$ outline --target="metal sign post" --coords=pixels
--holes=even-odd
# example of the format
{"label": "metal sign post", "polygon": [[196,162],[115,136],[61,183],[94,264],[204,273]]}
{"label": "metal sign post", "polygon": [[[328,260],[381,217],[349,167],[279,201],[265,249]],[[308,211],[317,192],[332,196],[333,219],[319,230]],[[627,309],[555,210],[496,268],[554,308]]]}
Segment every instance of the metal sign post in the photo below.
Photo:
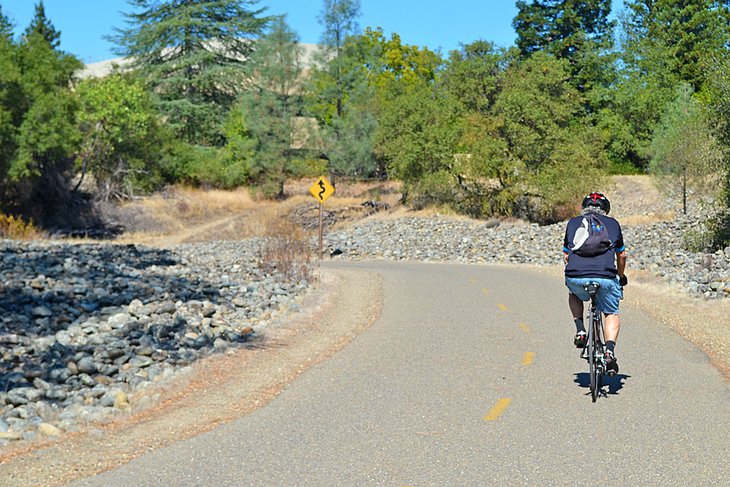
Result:
{"label": "metal sign post", "polygon": [[323,247],[323,205],[327,198],[332,195],[335,191],[334,187],[330,184],[326,178],[322,175],[318,180],[310,189],[310,193],[319,201],[319,235],[318,258],[319,261],[322,257]]}

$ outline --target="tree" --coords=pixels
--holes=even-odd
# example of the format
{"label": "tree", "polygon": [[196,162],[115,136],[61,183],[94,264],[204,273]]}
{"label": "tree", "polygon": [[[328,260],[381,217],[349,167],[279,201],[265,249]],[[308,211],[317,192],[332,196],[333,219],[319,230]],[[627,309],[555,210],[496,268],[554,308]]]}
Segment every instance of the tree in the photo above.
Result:
{"label": "tree", "polygon": [[76,186],[77,190],[87,173],[93,174],[97,189],[97,198],[104,201],[114,198],[119,199],[129,198],[142,189],[149,189],[159,177],[157,163],[160,158],[164,131],[159,125],[150,96],[145,90],[142,83],[120,74],[113,74],[103,79],[92,79],[82,82],[77,89],[81,104],[78,119],[82,140],[76,159],[82,176]]}
{"label": "tree", "polygon": [[324,29],[316,59],[316,65],[312,72],[308,89],[307,107],[319,122],[324,144],[323,155],[328,161],[328,168],[331,178],[347,175],[354,176],[371,175],[375,170],[375,161],[372,151],[372,140],[375,123],[373,112],[374,89],[368,81],[368,64],[379,62],[375,50],[376,46],[366,44],[358,34],[357,18],[360,14],[360,0],[325,0],[319,20]]}
{"label": "tree", "polygon": [[12,40],[12,25],[8,18],[2,13],[2,9],[0,6],[0,199],[5,200],[4,194],[7,190],[8,184],[5,180],[15,152],[15,135],[17,127],[17,110],[14,106],[19,98],[19,85],[20,73],[17,63],[17,47]]}
{"label": "tree", "polygon": [[706,69],[710,60],[727,49],[730,42],[730,13],[727,2],[722,0],[632,0],[627,2],[628,14],[624,27],[626,35],[624,62],[634,65],[644,73],[653,71],[671,75],[678,80],[689,83],[697,93],[701,90],[705,82]]}
{"label": "tree", "polygon": [[463,46],[459,49],[451,52],[447,66],[443,75],[443,81],[446,87],[454,96],[462,101],[468,110],[484,114],[491,112],[500,90],[500,83],[504,72],[511,60],[507,52],[496,48],[492,42],[480,40]]}
{"label": "tree", "polygon": [[533,0],[529,3],[523,0],[517,2],[518,13],[512,23],[517,35],[516,44],[524,58],[538,51],[545,51],[559,58],[569,60],[574,84],[579,90],[587,92],[597,85],[604,84],[610,80],[611,59],[606,57],[613,44],[612,40],[614,24],[609,18],[611,2],[604,0]]}
{"label": "tree", "polygon": [[8,41],[12,41],[13,29],[13,25],[9,18],[4,14],[2,10],[2,6],[0,6],[0,37]]}
{"label": "tree", "polygon": [[381,29],[366,28],[365,33],[349,37],[345,45],[346,66],[354,73],[354,82],[348,94],[348,109],[338,122],[341,133],[340,144],[334,148],[332,161],[336,171],[351,175],[383,177],[387,175],[387,165],[376,143],[376,131],[383,111],[392,99],[423,84],[432,84],[443,62],[440,55],[426,48],[404,44],[397,33],[392,33],[388,39]]}
{"label": "tree", "polygon": [[711,132],[704,107],[692,97],[693,90],[689,84],[683,83],[678,88],[675,100],[663,116],[652,141],[652,158],[650,168],[652,174],[663,179],[663,187],[671,193],[678,192],[681,196],[683,213],[687,214],[687,202],[690,192],[694,192],[702,199],[717,195],[721,181],[719,177],[721,169],[722,153],[715,137]]}
{"label": "tree", "polygon": [[327,74],[331,79],[331,85],[324,95],[330,97],[334,103],[335,117],[341,117],[344,109],[344,98],[350,86],[349,80],[351,73],[345,68],[345,54],[344,49],[347,39],[358,32],[357,19],[360,15],[360,0],[324,0],[323,9],[318,19],[324,29],[321,39],[319,62],[325,64]]}
{"label": "tree", "polygon": [[463,110],[458,100],[433,85],[424,82],[409,85],[384,106],[376,134],[376,143],[388,164],[389,175],[404,182],[403,198],[420,206],[435,203],[456,204],[455,192],[458,184],[457,176],[454,172],[455,155],[459,152],[458,144],[463,132]]}
{"label": "tree", "polygon": [[56,30],[50,21],[46,16],[43,1],[41,0],[35,5],[35,13],[30,25],[26,28],[24,36],[27,36],[33,33],[39,34],[43,38],[44,38],[53,49],[58,49],[60,42],[60,32]]}
{"label": "tree", "polygon": [[254,49],[254,41],[261,33],[270,19],[262,15],[265,9],[253,9],[258,0],[128,0],[136,12],[126,15],[129,27],[125,29],[117,29],[117,35],[112,38],[118,44],[118,53],[133,60],[132,66],[138,69],[158,99],[158,106],[175,132],[190,143],[213,146],[223,145],[222,124],[228,111],[246,84],[245,66]]}
{"label": "tree", "polygon": [[730,59],[726,54],[725,56],[713,59],[708,78],[708,103],[711,115],[711,120],[717,131],[717,135],[723,149],[723,158],[720,173],[722,180],[722,191],[717,203],[718,214],[710,220],[709,225],[712,235],[712,247],[717,248],[730,246]]}
{"label": "tree", "polygon": [[[245,123],[242,127],[255,142],[255,156],[251,159],[247,177],[256,184],[265,186],[265,192],[271,196],[283,196],[285,178],[292,172],[292,161],[295,155],[297,142],[294,137],[301,136],[295,124],[303,109],[302,51],[296,35],[290,28],[283,17],[276,17],[269,32],[258,42],[251,61],[253,72],[251,87],[242,95],[236,110],[242,112],[233,114],[234,117],[242,117]],[[235,143],[240,145],[240,139],[236,138]]]}
{"label": "tree", "polygon": [[513,22],[517,37],[516,45],[524,56],[539,51],[547,51],[559,57],[573,59],[585,45],[591,44],[606,47],[610,46],[613,24],[608,18],[612,3],[604,0],[533,0],[529,3],[523,0],[516,2],[518,13]]}
{"label": "tree", "polygon": [[603,130],[612,134],[608,149],[612,161],[619,164],[628,160],[635,167],[645,171],[648,167],[652,152],[651,145],[652,135],[668,107],[674,100],[677,87],[681,82],[689,83],[696,93],[702,92],[707,79],[706,74],[710,60],[726,51],[729,40],[728,5],[712,0],[630,0],[621,18],[621,71],[613,93],[612,113],[602,119]]}
{"label": "tree", "polygon": [[34,218],[37,223],[49,225],[67,223],[80,214],[69,187],[74,154],[78,146],[79,136],[75,119],[78,107],[76,95],[70,90],[73,75],[83,64],[74,57],[54,49],[40,33],[30,32],[15,46],[12,60],[15,67],[1,74],[8,82],[4,87],[8,96],[8,132],[13,136],[7,149],[8,163],[6,177],[5,208],[13,212],[21,212]]}
{"label": "tree", "polygon": [[600,181],[602,174],[600,168],[606,166],[601,141],[596,130],[585,116],[584,95],[570,83],[569,61],[557,59],[545,53],[539,52],[525,60],[512,64],[504,73],[501,90],[494,104],[493,132],[504,141],[505,146],[503,156],[493,158],[492,166],[499,183],[497,189],[504,193],[501,204],[505,205],[507,196],[515,197],[511,211],[533,220],[552,221],[562,219],[561,212],[591,186]]}

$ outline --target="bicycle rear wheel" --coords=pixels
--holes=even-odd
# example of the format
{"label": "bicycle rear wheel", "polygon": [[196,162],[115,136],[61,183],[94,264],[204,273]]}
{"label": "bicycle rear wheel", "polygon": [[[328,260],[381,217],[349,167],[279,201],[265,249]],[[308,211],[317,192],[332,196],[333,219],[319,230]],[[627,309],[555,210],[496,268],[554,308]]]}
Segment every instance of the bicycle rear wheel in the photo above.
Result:
{"label": "bicycle rear wheel", "polygon": [[592,309],[590,315],[590,320],[588,342],[588,350],[590,385],[590,389],[593,402],[596,402],[599,388],[599,382],[598,369],[596,359],[596,343],[598,339],[596,335],[595,317],[594,316],[595,310]]}

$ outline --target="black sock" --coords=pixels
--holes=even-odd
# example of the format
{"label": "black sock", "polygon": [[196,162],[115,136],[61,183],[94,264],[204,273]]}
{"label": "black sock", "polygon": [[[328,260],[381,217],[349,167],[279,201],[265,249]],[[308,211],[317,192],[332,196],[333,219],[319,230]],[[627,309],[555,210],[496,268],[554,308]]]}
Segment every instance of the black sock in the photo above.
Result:
{"label": "black sock", "polygon": [[583,332],[585,332],[586,331],[584,325],[583,319],[577,318],[574,319],[574,320],[576,328],[576,333]]}
{"label": "black sock", "polygon": [[615,341],[608,340],[606,343],[607,349],[613,353],[616,345]]}

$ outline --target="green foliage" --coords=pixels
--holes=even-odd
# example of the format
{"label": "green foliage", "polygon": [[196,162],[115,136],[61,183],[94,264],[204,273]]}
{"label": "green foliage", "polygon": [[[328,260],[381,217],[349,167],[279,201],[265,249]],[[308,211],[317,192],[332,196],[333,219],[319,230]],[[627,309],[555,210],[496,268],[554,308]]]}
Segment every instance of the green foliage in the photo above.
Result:
{"label": "green foliage", "polygon": [[722,154],[718,143],[711,131],[704,108],[697,100],[693,99],[691,86],[687,84],[679,84],[675,101],[670,105],[654,135],[652,143],[652,157],[650,168],[652,174],[662,179],[663,187],[671,193],[680,194],[683,204],[683,212],[687,214],[687,200],[690,194],[694,192],[705,199],[718,194],[721,182],[720,174],[722,161]]}
{"label": "green foliage", "polygon": [[676,88],[682,82],[689,83],[697,93],[702,92],[708,79],[706,75],[710,60],[726,52],[730,36],[730,22],[727,5],[713,0],[659,0],[650,2],[634,0],[626,3],[627,9],[621,20],[622,29],[621,76],[612,94],[614,98],[611,115],[602,121],[602,129],[609,134],[608,143],[609,157],[614,165],[619,165],[628,159],[638,168],[647,169],[652,152],[651,145],[653,134],[668,106],[674,100]]}
{"label": "green foliage", "polygon": [[229,113],[224,129],[227,143],[222,149],[218,157],[214,159],[216,163],[214,168],[211,168],[211,179],[206,182],[219,186],[229,188],[252,182],[252,177],[258,170],[254,168],[257,143],[250,131],[248,117],[243,107],[234,107]]}
{"label": "green foliage", "polygon": [[259,41],[251,62],[252,69],[255,73],[250,87],[240,97],[239,102],[230,114],[227,126],[228,148],[231,163],[246,168],[241,179],[265,187],[267,196],[283,196],[284,180],[292,171],[292,162],[297,152],[304,150],[309,137],[301,132],[302,125],[298,123],[303,108],[302,61],[302,51],[295,34],[286,23],[283,17],[277,17],[273,23],[270,31]]}
{"label": "green foliage", "polygon": [[35,14],[30,24],[25,31],[25,36],[29,36],[35,34],[39,35],[48,42],[51,48],[57,49],[60,43],[60,32],[56,30],[50,21],[46,16],[43,1],[41,0],[35,5]]}
{"label": "green foliage", "polygon": [[239,179],[235,179],[240,173],[235,167],[231,167],[230,160],[225,157],[225,149],[195,145],[182,140],[176,139],[163,147],[160,162],[160,172],[163,182],[175,184],[181,184],[199,187],[218,187],[227,189],[238,186],[243,182]]}
{"label": "green foliage", "polygon": [[634,55],[630,60],[648,72],[660,75],[671,74],[675,79],[689,83],[697,91],[701,90],[706,80],[706,69],[710,60],[726,50],[730,41],[730,13],[727,2],[715,0],[658,0],[650,2],[643,0],[628,1],[629,16],[625,28],[627,32],[627,50]]}
{"label": "green foliage", "polygon": [[412,87],[392,100],[388,106],[384,107],[376,137],[378,149],[388,163],[389,174],[394,177],[400,179],[408,186],[414,186],[429,175],[450,169],[454,163],[454,154],[458,153],[458,142],[461,137],[463,122],[461,107],[457,100],[435,89],[430,85],[424,83]]}
{"label": "green foliage", "polygon": [[165,131],[158,122],[150,94],[146,92],[141,82],[118,74],[114,74],[104,79],[91,79],[80,84],[77,90],[82,104],[78,120],[83,139],[77,157],[77,165],[83,176],[88,172],[94,176],[98,199],[107,200],[112,197],[122,199],[130,197],[140,190],[149,190],[160,182],[158,163],[163,145],[167,142],[164,138]]}
{"label": "green foliage", "polygon": [[386,37],[381,28],[374,29],[366,28],[364,34],[352,38],[352,52],[357,53],[354,57],[358,59],[363,69],[367,71],[369,85],[374,87],[378,97],[385,92],[394,89],[394,85],[405,86],[423,82],[432,82],[443,63],[440,55],[424,47],[403,44],[400,36],[396,33],[392,33],[390,39]]}
{"label": "green foliage", "polygon": [[455,97],[461,100],[469,111],[490,114],[500,90],[499,82],[504,71],[511,61],[510,55],[506,51],[497,49],[492,42],[480,40],[463,46],[460,50],[452,51],[446,68],[443,75],[443,81],[447,90]]}
{"label": "green foliage", "polygon": [[[570,63],[571,83],[585,93],[607,85],[613,79],[612,58],[606,54],[613,44],[614,21],[609,20],[611,3],[604,0],[533,0],[529,3],[522,0],[517,2],[518,13],[513,22],[517,37],[516,45],[524,58],[538,52],[546,52],[560,59],[568,59]],[[601,95],[597,95],[585,100],[592,103],[591,107],[599,106]]]}
{"label": "green foliage", "polygon": [[328,170],[332,176],[370,176],[374,174],[376,166],[372,145],[376,123],[377,102],[373,82],[369,77],[371,70],[376,73],[382,64],[380,38],[358,35],[357,19],[360,14],[360,0],[325,0],[319,20],[324,29],[320,50],[317,56],[317,67],[312,71],[307,104],[309,110],[320,123],[324,154],[329,162]]}
{"label": "green foliage", "polygon": [[44,37],[37,33],[29,33],[17,48],[16,59],[18,74],[12,85],[15,98],[9,105],[13,111],[12,119],[17,128],[15,145],[18,149],[8,169],[8,174],[12,180],[40,175],[42,171],[64,171],[68,169],[79,138],[75,120],[77,106],[76,97],[68,88],[73,72],[82,65],[76,58],[54,50]]}
{"label": "green foliage", "polygon": [[492,45],[480,41],[453,53],[443,76],[436,84],[420,83],[393,95],[383,106],[375,146],[388,163],[389,174],[403,180],[407,199],[422,205],[438,201],[473,216],[516,214],[539,221],[552,221],[562,217],[561,208],[571,205],[591,186],[600,181],[606,161],[599,132],[584,115],[585,98],[570,82],[569,62],[544,53],[535,53],[527,59],[519,60],[508,51],[496,52]]}
{"label": "green foliage", "polygon": [[717,216],[711,219],[708,225],[713,235],[713,246],[717,248],[730,245],[730,58],[727,55],[714,59],[709,74],[708,90],[706,94],[712,122],[716,129],[718,137],[722,144],[723,154],[722,166],[720,170],[720,176],[722,180],[722,191],[717,204],[718,212]]}
{"label": "green foliage", "polygon": [[2,6],[0,6],[0,38],[8,42],[12,40],[13,30],[13,25],[9,18],[4,14],[2,10]]}
{"label": "green foliage", "polygon": [[65,171],[69,166],[79,141],[79,133],[76,126],[75,117],[77,106],[77,99],[69,93],[60,91],[38,97],[25,115],[23,122],[19,127],[17,140],[18,144],[18,151],[9,171],[10,178],[17,180],[34,176],[40,176],[42,172],[52,170],[54,167],[61,171]]}
{"label": "green foliage", "polygon": [[571,58],[581,51],[583,47],[590,44],[602,46],[610,46],[613,24],[608,18],[611,6],[610,2],[599,0],[576,1],[572,0],[534,0],[529,3],[520,0],[515,3],[519,12],[512,23],[518,36],[516,44],[524,56],[540,51],[546,51],[562,58]]}
{"label": "green foliage", "polygon": [[516,181],[510,182],[523,190],[521,198],[532,199],[529,205],[522,204],[522,208],[529,208],[527,216],[533,219],[551,219],[553,208],[572,203],[600,178],[606,163],[601,150],[601,142],[596,131],[583,115],[584,99],[580,92],[570,84],[568,60],[559,60],[543,53],[535,53],[530,58],[511,67],[505,73],[502,90],[495,104],[495,113],[501,122],[500,132],[506,143],[508,156],[505,163],[519,173]]}
{"label": "green foliage", "polygon": [[113,39],[117,44],[119,54],[134,60],[133,66],[139,70],[158,99],[159,108],[176,134],[191,143],[215,146],[223,144],[222,127],[227,111],[234,104],[237,95],[244,87],[246,78],[245,65],[253,50],[253,40],[262,32],[270,18],[262,16],[264,9],[252,9],[258,0],[128,0],[136,12],[126,15],[130,28],[117,30],[117,34]]}
{"label": "green foliage", "polygon": [[[387,163],[376,143],[378,126],[381,120],[383,110],[396,98],[416,85],[433,82],[442,61],[439,55],[427,49],[403,44],[400,37],[394,33],[388,39],[381,29],[366,29],[363,34],[356,34],[355,18],[345,19],[340,11],[337,16],[330,15],[328,19],[341,18],[338,22],[325,25],[327,43],[319,56],[320,68],[314,70],[309,87],[308,109],[321,122],[325,155],[329,161],[329,170],[332,174],[359,177],[384,176]],[[359,12],[359,2],[344,2],[337,7],[354,16]],[[325,2],[325,8],[337,8],[334,2]],[[344,9],[344,3],[350,4],[350,9]]]}

